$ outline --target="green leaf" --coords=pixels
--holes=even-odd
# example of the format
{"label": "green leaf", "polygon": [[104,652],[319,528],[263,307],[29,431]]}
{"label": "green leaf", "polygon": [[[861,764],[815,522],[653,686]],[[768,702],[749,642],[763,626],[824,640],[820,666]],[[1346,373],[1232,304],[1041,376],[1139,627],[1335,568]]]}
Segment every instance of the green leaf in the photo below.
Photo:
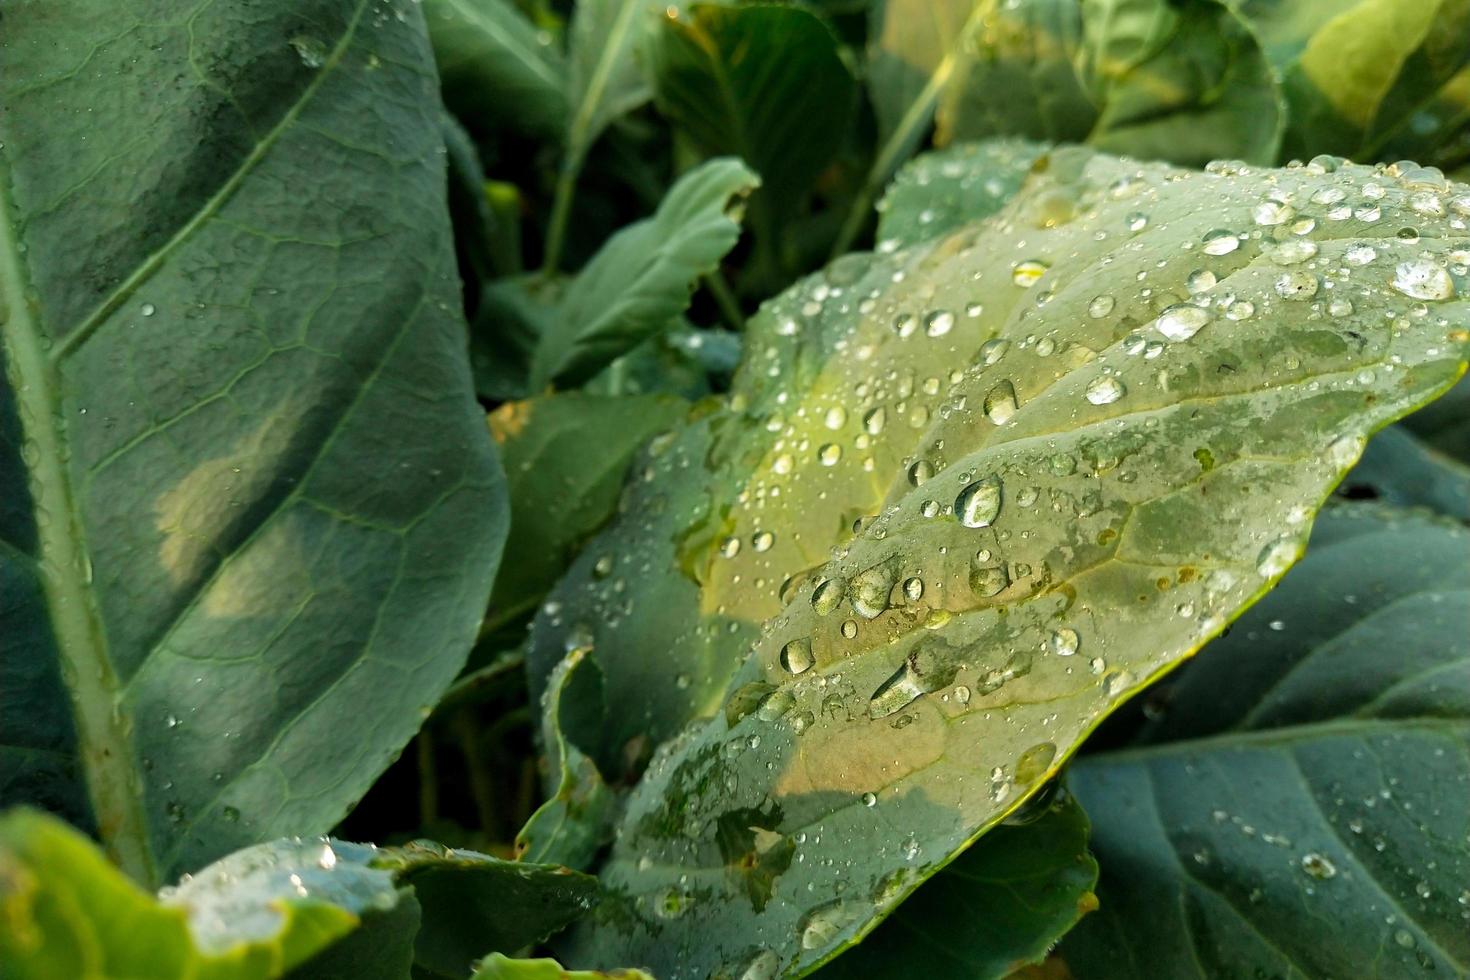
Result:
{"label": "green leaf", "polygon": [[737,155],[759,174],[762,188],[752,201],[753,228],[764,248],[775,248],[782,225],[801,207],[821,171],[827,167],[848,137],[856,98],[856,82],[839,53],[837,40],[819,15],[801,7],[766,4],[725,5],[697,3],[662,21],[662,29],[651,38],[647,52],[648,70],[654,82],[658,109],[704,156]]}
{"label": "green leaf", "polygon": [[[749,949],[774,951],[782,971],[809,970],[863,934],[906,893],[1033,794],[1115,706],[1198,649],[1277,579],[1299,554],[1314,510],[1356,460],[1368,434],[1446,390],[1465,368],[1466,281],[1448,257],[1466,243],[1453,218],[1415,219],[1419,240],[1400,237],[1416,189],[1394,170],[1323,164],[1277,171],[1222,165],[1200,174],[1072,150],[1053,153],[999,215],[909,250],[843,260],[774,301],[754,320],[730,401],[657,448],[619,518],[580,555],[535,625],[527,661],[536,686],[569,646],[591,646],[610,708],[596,758],[603,773],[696,718],[708,719],[659,751],[630,800],[602,879],[611,894],[593,924],[578,924],[563,951],[574,964],[637,962],[674,976],[737,967]],[[1377,211],[1332,221],[1323,195],[1365,198]]]}
{"label": "green leaf", "polygon": [[394,889],[372,876],[347,875],[329,896],[303,898],[294,890],[243,883],[232,911],[240,914],[228,921],[214,916],[208,904],[172,900],[161,904],[117,871],[88,839],[54,818],[24,808],[0,815],[0,911],[6,926],[0,930],[0,958],[7,980],[99,980],[116,977],[147,977],[151,980],[263,980],[281,975],[356,928],[359,916],[380,902],[390,905],[397,901]]}
{"label": "green leaf", "polygon": [[[1422,413],[1418,413],[1405,423],[1406,427],[1436,451],[1452,457],[1461,463],[1470,465],[1470,378],[1464,378],[1448,393]],[[1470,209],[1470,200],[1465,205]]]}
{"label": "green leaf", "polygon": [[0,445],[0,633],[6,637],[7,680],[0,688],[0,777],[9,801],[51,805],[96,831],[126,871],[148,884],[256,840],[328,830],[400,750],[465,661],[505,537],[503,477],[470,387],[449,227],[436,79],[417,6],[394,4],[401,16],[346,0],[272,0],[247,15],[231,4],[146,19],[86,0],[7,8],[0,204],[0,414],[7,437]]}
{"label": "green leaf", "polygon": [[560,138],[568,123],[570,111],[566,89],[569,69],[554,42],[525,18],[512,0],[424,0],[423,6],[441,79],[445,104],[472,128],[477,130],[512,129],[543,138]]}
{"label": "green leaf", "polygon": [[596,879],[553,865],[506,861],[463,849],[450,849],[427,842],[416,842],[405,847],[373,849],[371,866],[392,872],[393,880],[402,887],[409,887],[424,910],[422,925],[415,941],[415,963],[420,968],[452,979],[468,974],[473,960],[489,951],[509,953],[541,943],[592,908],[600,898]]}
{"label": "green leaf", "polygon": [[897,141],[905,144],[900,159],[911,153],[932,122],[938,92],[953,73],[973,14],[984,5],[973,0],[884,0],[871,5],[871,22],[866,78],[867,88],[878,126],[879,145]]}
{"label": "green leaf", "polygon": [[603,366],[670,324],[687,308],[697,277],[713,272],[740,236],[737,203],[760,182],[739,160],[719,159],[707,162],[681,177],[670,189],[653,216],[617,232],[571,282],[535,352],[532,363],[532,388],[537,391],[551,381],[572,385],[590,378]]}
{"label": "green leaf", "polygon": [[998,212],[1020,189],[1036,163],[1048,150],[1043,144],[998,139],[958,145],[918,157],[898,173],[879,205],[880,218],[877,235],[880,252],[913,246]]}
{"label": "green leaf", "polygon": [[1470,534],[1451,523],[1357,506],[1325,512],[1303,564],[1185,672],[1169,693],[1165,715],[1134,746],[1083,759],[1069,781],[1094,821],[1093,845],[1102,866],[1101,908],[1066,939],[1061,953],[1076,976],[1131,976],[1143,963],[1158,976],[1460,976],[1470,970],[1470,931],[1466,927],[1470,857],[1465,818],[1470,804]]}
{"label": "green leaf", "polygon": [[[1280,76],[1291,116],[1282,151],[1283,157],[1308,157],[1321,153],[1334,153],[1366,160],[1422,157],[1436,149],[1465,122],[1467,108],[1452,84],[1465,84],[1464,70],[1470,63],[1470,0],[1229,0],[1258,36],[1274,71]],[[1435,105],[1441,93],[1449,97],[1445,105]]]}
{"label": "green leaf", "polygon": [[445,977],[465,977],[474,958],[488,950],[511,951],[540,942],[594,905],[597,896],[596,880],[558,868],[517,863],[425,844],[383,849],[324,838],[279,840],[238,851],[161,891],[157,901],[121,875],[88,840],[56,819],[27,809],[0,816],[0,907],[8,927],[0,932],[0,957],[8,979],[147,977],[151,980],[299,977],[303,980],[403,980],[410,966]]}
{"label": "green leaf", "polygon": [[534,813],[516,838],[516,853],[525,861],[560,864],[579,870],[590,867],[599,850],[610,841],[617,803],[593,761],[569,740],[563,727],[564,700],[573,700],[572,709],[586,715],[589,701],[594,702],[592,722],[601,725],[605,707],[594,662],[585,659],[586,649],[573,650],[552,673],[545,698],[542,740],[547,752],[551,797]]}
{"label": "green leaf", "polygon": [[975,36],[978,54],[961,60],[938,108],[939,142],[1001,136],[1090,144],[1104,151],[1197,166],[1222,157],[1267,164],[1276,158],[1283,118],[1279,92],[1261,46],[1238,15],[1216,0],[1080,0],[1024,0],[1014,4],[989,4]]}
{"label": "green leaf", "polygon": [[481,963],[472,980],[599,980],[604,977],[613,980],[654,980],[650,975],[636,969],[617,969],[606,972],[596,971],[564,970],[557,961],[550,959],[511,959],[499,954],[492,954]]}
{"label": "green leaf", "polygon": [[1085,914],[1096,908],[1097,863],[1087,852],[1088,821],[1081,807],[1068,795],[1052,803],[1025,825],[998,827],[916,891],[861,944],[818,971],[819,980],[840,980],[845,977],[901,980],[921,975],[979,980],[1008,977],[1018,966],[1043,960],[1051,946]]}
{"label": "green leaf", "polygon": [[1339,494],[1352,499],[1371,499],[1398,506],[1423,506],[1464,521],[1470,521],[1470,467],[1438,452],[1415,438],[1404,425],[1389,427],[1372,439],[1359,463],[1348,475],[1339,489]]}
{"label": "green leaf", "polygon": [[489,416],[490,430],[500,447],[510,493],[511,529],[507,544],[508,553],[516,556],[515,562],[502,567],[492,594],[490,617],[503,623],[529,612],[558,580],[584,541],[612,516],[630,463],[639,447],[655,434],[672,428],[687,412],[687,403],[669,396],[599,396],[570,392],[504,404]]}
{"label": "green leaf", "polygon": [[660,7],[649,0],[577,0],[570,30],[568,96],[575,109],[567,139],[569,156],[580,160],[602,132],[616,119],[646,103],[652,96],[651,87],[635,56],[641,40],[648,33]]}

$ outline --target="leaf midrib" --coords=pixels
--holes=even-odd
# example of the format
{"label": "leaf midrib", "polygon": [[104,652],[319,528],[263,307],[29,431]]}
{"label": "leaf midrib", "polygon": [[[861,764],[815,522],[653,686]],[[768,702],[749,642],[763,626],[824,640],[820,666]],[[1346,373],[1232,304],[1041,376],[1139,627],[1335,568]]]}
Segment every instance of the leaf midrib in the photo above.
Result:
{"label": "leaf midrib", "polygon": [[232,197],[341,62],[356,33],[369,0],[360,0],[330,55],[278,122],[265,133],[226,181],[162,246],[152,253],[72,331],[53,345],[28,297],[31,282],[21,257],[20,225],[8,161],[0,150],[0,312],[0,337],[27,444],[36,446],[36,463],[25,466],[37,531],[36,573],[42,586],[64,684],[71,696],[80,762],[100,839],[113,862],[147,888],[159,884],[159,866],[152,849],[142,783],[131,749],[132,717],[124,708],[123,684],[113,664],[91,580],[89,551],[66,462],[68,456],[61,390],[60,364],[86,342],[117,308]]}
{"label": "leaf midrib", "polygon": [[135,879],[151,885],[158,873],[149,847],[138,774],[130,763],[128,721],[119,709],[117,677],[108,653],[93,595],[86,580],[86,550],[72,489],[64,464],[66,436],[62,430],[58,375],[48,360],[44,335],[27,295],[29,279],[22,262],[10,166],[0,154],[0,295],[7,313],[0,328],[26,442],[36,448],[36,464],[25,467],[36,524],[40,579],[65,681],[72,698],[79,751],[97,826],[111,858]]}

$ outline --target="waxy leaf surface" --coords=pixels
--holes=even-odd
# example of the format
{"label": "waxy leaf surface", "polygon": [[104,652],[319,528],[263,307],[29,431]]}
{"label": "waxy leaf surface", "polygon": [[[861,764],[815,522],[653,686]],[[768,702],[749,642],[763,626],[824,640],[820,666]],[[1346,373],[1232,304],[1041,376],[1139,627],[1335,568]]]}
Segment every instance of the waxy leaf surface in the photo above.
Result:
{"label": "waxy leaf surface", "polygon": [[1071,150],[1050,155],[1012,203],[990,219],[905,251],[844,259],[770,304],[756,321],[729,405],[655,447],[617,522],[581,556],[537,623],[529,663],[541,678],[564,649],[587,645],[605,677],[607,754],[630,758],[692,717],[714,714],[661,748],[633,795],[602,878],[612,896],[563,948],[573,965],[639,962],[668,977],[698,976],[774,954],[780,971],[808,971],[868,929],[912,888],[1031,795],[1116,705],[1194,652],[1275,581],[1300,554],[1315,508],[1358,457],[1367,434],[1446,390],[1464,370],[1467,310],[1461,264],[1470,199],[1465,187],[1438,185],[1445,216],[1426,217],[1408,204],[1431,179],[1418,171],[1331,164],[1276,171],[1222,165],[1196,174]]}
{"label": "waxy leaf surface", "polygon": [[436,79],[417,4],[281,0],[252,6],[160,4],[148,16],[85,0],[7,4],[0,34],[6,65],[0,83],[0,509],[0,789],[5,803],[37,802],[97,831],[111,854],[138,880],[153,883],[251,842],[329,830],[403,746],[463,663],[493,577],[505,531],[503,478],[470,385],[448,220]]}
{"label": "waxy leaf surface", "polygon": [[1143,969],[1168,977],[1267,976],[1464,976],[1470,967],[1470,533],[1448,521],[1354,504],[1324,512],[1303,563],[1184,672],[1135,746],[1081,759],[1068,778],[1094,822],[1093,844],[1103,869],[1099,911],[1066,938],[1061,953],[1076,977],[1129,975]]}

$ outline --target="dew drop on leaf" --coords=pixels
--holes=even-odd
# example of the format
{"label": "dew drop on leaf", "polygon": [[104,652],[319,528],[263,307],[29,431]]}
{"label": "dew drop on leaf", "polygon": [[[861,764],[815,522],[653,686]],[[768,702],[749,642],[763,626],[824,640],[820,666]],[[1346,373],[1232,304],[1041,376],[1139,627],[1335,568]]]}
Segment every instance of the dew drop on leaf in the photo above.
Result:
{"label": "dew drop on leaf", "polygon": [[1018,286],[1025,288],[1030,288],[1045,274],[1049,267],[1046,263],[1035,259],[1019,262],[1012,269],[1012,280]]}
{"label": "dew drop on leaf", "polygon": [[1124,385],[1117,379],[1110,376],[1100,376],[1088,384],[1085,390],[1085,397],[1091,404],[1100,406],[1116,402],[1123,397],[1126,392]]}
{"label": "dew drop on leaf", "polygon": [[1088,306],[1088,313],[1091,318],[1098,319],[1105,317],[1112,312],[1116,305],[1115,297],[1105,294],[1093,297]]}
{"label": "dew drop on leaf", "polygon": [[1216,229],[1206,233],[1203,239],[1203,250],[1206,254],[1214,256],[1222,256],[1236,251],[1241,243],[1235,232],[1223,229]]}
{"label": "dew drop on leaf", "polygon": [[930,337],[938,337],[949,333],[955,323],[955,317],[953,313],[947,310],[936,310],[927,314],[925,318],[925,332]]}
{"label": "dew drop on leaf", "polygon": [[809,640],[805,638],[798,638],[790,641],[783,646],[780,655],[781,666],[791,674],[798,675],[813,667],[814,661]]}
{"label": "dew drop on leaf", "polygon": [[1080,638],[1076,631],[1068,627],[1063,627],[1053,631],[1048,640],[1048,648],[1053,654],[1063,657],[1067,657],[1077,654],[1080,644]]}
{"label": "dew drop on leaf", "polygon": [[969,484],[960,491],[955,500],[954,511],[961,524],[970,528],[981,528],[990,526],[997,518],[1001,507],[1002,489],[1001,481],[995,477],[988,477]]}
{"label": "dew drop on leaf", "polygon": [[825,616],[834,611],[842,599],[845,591],[845,584],[839,579],[825,579],[817,585],[812,594],[811,601],[813,607],[819,616]]}
{"label": "dew drop on leaf", "polygon": [[1004,380],[993,386],[986,396],[983,405],[985,416],[996,425],[1004,425],[1015,415],[1018,405],[1014,385],[1008,380]]}
{"label": "dew drop on leaf", "polygon": [[1435,263],[1424,258],[1398,263],[1391,285],[1396,291],[1415,299],[1429,301],[1447,300],[1455,296],[1455,285],[1447,270]]}
{"label": "dew drop on leaf", "polygon": [[1174,342],[1187,340],[1199,332],[1211,319],[1209,311],[1190,304],[1181,304],[1167,308],[1158,318],[1155,323],[1160,333]]}

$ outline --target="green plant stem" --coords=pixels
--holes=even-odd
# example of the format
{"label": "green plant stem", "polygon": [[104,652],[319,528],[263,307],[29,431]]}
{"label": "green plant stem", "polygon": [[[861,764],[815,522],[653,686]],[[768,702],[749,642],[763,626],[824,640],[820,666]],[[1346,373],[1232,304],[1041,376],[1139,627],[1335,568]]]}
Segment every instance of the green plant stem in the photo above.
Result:
{"label": "green plant stem", "polygon": [[745,329],[745,320],[737,300],[728,282],[720,270],[717,269],[703,277],[704,284],[715,301],[722,318],[729,327],[736,332],[743,333]]}
{"label": "green plant stem", "polygon": [[557,272],[564,248],[567,226],[570,218],[571,206],[582,164],[581,154],[573,156],[569,153],[558,175],[554,194],[552,211],[548,226],[545,251],[540,272],[543,278],[550,278]]}

